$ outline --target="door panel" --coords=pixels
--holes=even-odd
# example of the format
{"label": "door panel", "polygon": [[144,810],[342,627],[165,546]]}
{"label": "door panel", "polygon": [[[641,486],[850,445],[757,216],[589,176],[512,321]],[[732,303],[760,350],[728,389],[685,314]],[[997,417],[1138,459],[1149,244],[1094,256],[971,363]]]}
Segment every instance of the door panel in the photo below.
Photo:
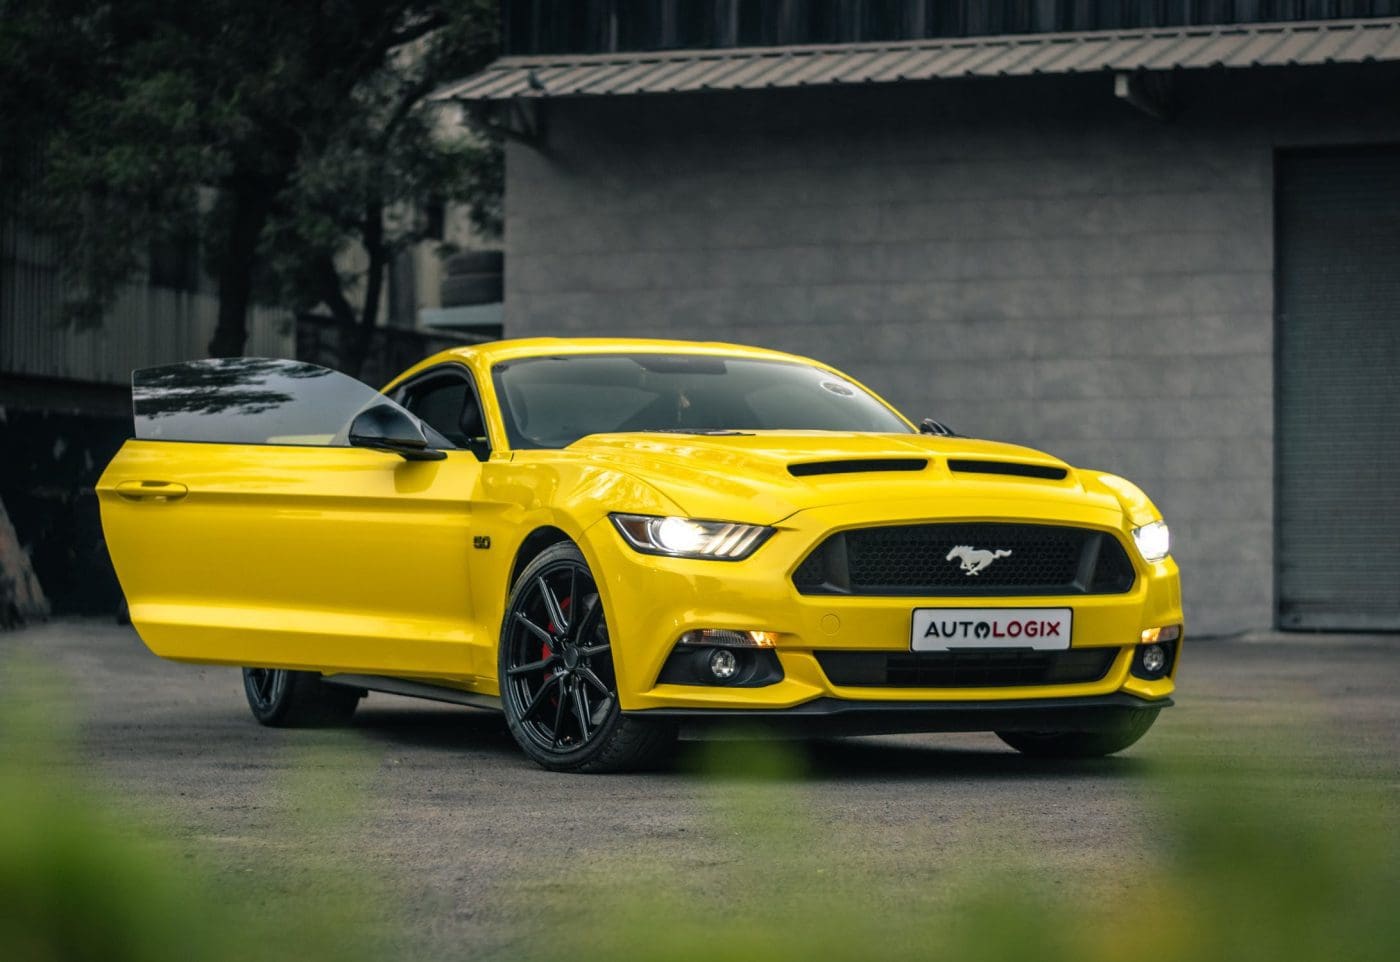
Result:
{"label": "door panel", "polygon": [[[198,361],[135,372],[133,390],[136,435],[109,465],[98,485],[104,532],[136,628],[158,655],[192,661],[333,671],[385,672],[467,679],[479,673],[472,661],[472,612],[467,571],[472,501],[478,494],[482,466],[471,453],[449,450],[441,460],[406,460],[397,454],[348,446],[348,426],[359,412],[393,402],[361,382],[324,368],[281,359],[239,358]],[[451,443],[427,428],[426,443],[445,448]]]}
{"label": "door panel", "polygon": [[387,672],[465,678],[478,673],[469,653],[472,637],[467,561],[471,540],[471,500],[480,482],[481,464],[468,452],[452,452],[442,461],[406,461],[396,455],[353,448],[236,445],[130,440],[105,472],[98,486],[104,529],[135,625],[154,653],[179,660],[306,669]]}

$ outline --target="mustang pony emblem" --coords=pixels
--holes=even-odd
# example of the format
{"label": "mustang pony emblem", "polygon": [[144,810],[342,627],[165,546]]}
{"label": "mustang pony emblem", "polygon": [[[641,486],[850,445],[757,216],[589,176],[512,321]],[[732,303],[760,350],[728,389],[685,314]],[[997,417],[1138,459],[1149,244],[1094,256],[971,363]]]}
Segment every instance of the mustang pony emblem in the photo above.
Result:
{"label": "mustang pony emblem", "polygon": [[945,560],[961,559],[961,569],[966,575],[973,576],[977,575],[999,558],[1008,557],[1012,554],[1012,550],[1000,549],[994,550],[976,549],[968,545],[959,545],[951,549]]}

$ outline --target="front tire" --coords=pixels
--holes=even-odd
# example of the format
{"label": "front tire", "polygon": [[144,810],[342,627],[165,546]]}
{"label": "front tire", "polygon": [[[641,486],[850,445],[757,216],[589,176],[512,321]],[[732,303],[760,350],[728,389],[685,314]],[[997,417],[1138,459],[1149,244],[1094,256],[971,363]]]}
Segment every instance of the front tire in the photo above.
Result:
{"label": "front tire", "polygon": [[1106,756],[1122,750],[1137,742],[1151,727],[1160,712],[1160,708],[1132,710],[1123,720],[1107,728],[1094,731],[1046,732],[996,732],[997,736],[1004,742],[1023,754],[1034,757],[1057,758],[1089,758]]}
{"label": "front tire", "polygon": [[325,727],[345,724],[353,714],[363,693],[357,689],[325,684],[318,673],[280,669],[242,668],[245,695],[253,715],[260,724],[271,727]]}
{"label": "front tire", "polygon": [[512,735],[527,755],[548,771],[598,773],[635,770],[651,766],[667,755],[677,735],[674,726],[624,715],[620,709],[608,628],[598,588],[584,557],[575,544],[565,542],[547,548],[528,565],[514,585],[502,625],[498,670],[503,708]]}

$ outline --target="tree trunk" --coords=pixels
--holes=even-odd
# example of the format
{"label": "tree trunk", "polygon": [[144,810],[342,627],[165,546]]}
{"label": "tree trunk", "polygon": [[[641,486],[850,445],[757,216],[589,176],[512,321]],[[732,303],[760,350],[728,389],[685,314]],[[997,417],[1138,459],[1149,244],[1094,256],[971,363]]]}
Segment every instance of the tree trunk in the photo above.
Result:
{"label": "tree trunk", "polygon": [[217,326],[208,348],[210,357],[235,357],[243,354],[247,338],[247,315],[251,300],[258,242],[269,215],[271,199],[270,191],[254,186],[232,192],[226,199],[231,208],[225,227],[222,256],[217,273],[219,303]]}
{"label": "tree trunk", "polygon": [[363,306],[358,324],[351,337],[348,354],[343,363],[345,372],[355,377],[360,376],[371,345],[378,318],[385,270],[388,262],[388,253],[383,244],[383,207],[377,203],[372,203],[367,210],[364,228],[364,245],[369,257]]}

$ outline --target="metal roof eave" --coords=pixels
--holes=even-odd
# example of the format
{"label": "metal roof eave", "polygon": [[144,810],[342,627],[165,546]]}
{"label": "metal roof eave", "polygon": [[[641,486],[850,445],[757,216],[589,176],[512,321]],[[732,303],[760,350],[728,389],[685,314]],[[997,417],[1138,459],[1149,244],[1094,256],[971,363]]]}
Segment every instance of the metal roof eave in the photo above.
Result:
{"label": "metal roof eave", "polygon": [[476,103],[572,96],[620,96],[691,91],[747,90],[892,83],[955,77],[1044,75],[1178,69],[1229,68],[1400,61],[1400,18],[1183,27],[1179,28],[940,39],[878,43],[511,57],[501,58],[479,73],[436,91],[433,100]]}

